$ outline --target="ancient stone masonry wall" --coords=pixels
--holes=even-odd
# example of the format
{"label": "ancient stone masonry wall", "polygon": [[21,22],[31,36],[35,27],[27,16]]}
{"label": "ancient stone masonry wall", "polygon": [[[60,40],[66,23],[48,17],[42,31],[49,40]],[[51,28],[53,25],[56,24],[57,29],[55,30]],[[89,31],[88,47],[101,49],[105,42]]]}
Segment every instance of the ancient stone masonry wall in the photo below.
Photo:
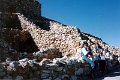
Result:
{"label": "ancient stone masonry wall", "polygon": [[[83,60],[73,59],[69,57],[56,58],[54,57],[54,59],[43,58],[41,62],[37,61],[35,57],[35,56],[39,57],[45,53],[40,51],[39,51],[35,53],[31,56],[34,56],[34,58],[33,59],[29,59],[27,58],[21,59],[14,61],[9,58],[6,59],[6,62],[4,62],[0,63],[0,79],[14,79],[16,80],[21,79],[19,80],[23,79],[38,80],[62,80],[60,79],[65,80],[65,79],[68,80],[87,80],[92,79],[92,75],[95,73],[91,72],[91,68],[89,64]],[[116,64],[116,60],[115,59],[113,64],[113,62],[109,62],[112,63],[111,66],[110,70],[111,70],[116,67],[117,62]],[[47,56],[51,56],[50,55],[54,56],[55,55],[53,53],[52,55],[49,50],[46,50],[45,52],[47,51],[49,51],[47,52],[51,54]],[[108,66],[107,67],[108,69]]]}
{"label": "ancient stone masonry wall", "polygon": [[68,80],[76,80],[76,78],[80,78],[81,76],[79,75],[83,75],[84,76],[84,80],[88,79],[87,75],[91,74],[90,73],[90,71],[89,64],[85,63],[84,64],[80,63],[70,63],[70,61],[67,62],[69,63],[64,62],[64,60],[61,64],[60,62],[56,63],[54,62],[50,63],[50,60],[44,60],[43,64],[41,66],[40,63],[35,61],[36,60],[30,60],[26,58],[24,59],[22,59],[18,61],[11,61],[9,64],[9,62],[5,64],[5,62],[4,64],[5,66],[6,64],[6,68],[2,66],[4,65],[0,63],[0,79],[8,79],[23,80],[23,79],[38,80],[65,80],[66,77],[67,79]]}
{"label": "ancient stone masonry wall", "polygon": [[10,13],[8,13],[0,12],[0,28],[7,28],[18,29],[22,29],[21,26],[20,22],[16,14]]}
{"label": "ancient stone masonry wall", "polygon": [[0,0],[0,12],[16,13],[21,13],[25,15],[27,17],[36,19],[35,18],[37,19],[39,16],[40,18],[41,12],[41,5],[38,1],[34,0]]}
{"label": "ancient stone masonry wall", "polygon": [[108,45],[102,41],[102,39],[92,35],[87,33],[83,33],[82,31],[82,39],[84,40],[88,40],[89,45],[91,45],[93,43],[98,42],[104,49],[104,47],[108,47]]}
{"label": "ancient stone masonry wall", "polygon": [[101,47],[105,49],[108,48],[108,50],[114,54],[115,55],[120,55],[120,48],[117,48],[108,44],[104,42],[103,41],[102,39],[87,33],[83,33],[82,31],[82,39],[87,40],[88,40],[88,44],[90,45],[94,42],[98,42],[101,46]]}
{"label": "ancient stone masonry wall", "polygon": [[108,47],[111,52],[115,53],[119,53],[119,52],[118,48],[117,51],[111,46],[110,46],[102,41],[100,38],[93,36],[89,34],[85,34],[81,32],[76,28],[71,26],[67,26],[54,21],[52,21],[46,20],[46,23],[49,23],[50,30],[48,31],[41,29],[40,26],[36,26],[36,24],[35,24],[23,15],[19,14],[18,16],[20,21],[21,21],[21,25],[23,30],[28,31],[31,35],[32,37],[39,49],[44,48],[58,48],[60,51],[61,52],[65,55],[66,54],[76,54],[78,50],[80,50],[81,45],[84,40],[88,40],[89,45],[95,42],[98,42],[103,48],[107,48]]}
{"label": "ancient stone masonry wall", "polygon": [[[6,57],[10,57],[10,54],[11,53],[10,50],[12,50],[12,48],[10,44],[11,44],[11,42],[9,42],[10,41],[12,40],[8,38],[6,40],[4,39],[9,36],[10,37],[10,35],[4,33],[5,30],[0,28],[0,63],[1,61],[5,61],[6,60]],[[14,32],[16,32],[15,30]],[[7,30],[6,30],[7,31]],[[9,33],[9,32],[8,32]],[[8,41],[8,42],[7,41]],[[16,53],[16,52],[15,53]]]}
{"label": "ancient stone masonry wall", "polygon": [[[102,47],[104,49],[108,48],[113,54],[115,54],[119,55],[119,61],[118,58],[114,56],[112,61],[109,61],[109,65],[106,66],[108,71],[114,68],[118,65],[118,60],[120,63],[120,48],[113,47],[109,45],[104,42],[99,38],[89,34],[81,32],[78,28],[70,26],[64,25],[56,21],[48,19],[44,17],[40,16],[41,15],[41,11],[39,11],[41,7],[40,3],[34,0],[0,0],[0,79],[15,80],[28,80],[26,79],[35,80],[88,80],[88,79],[92,80],[92,77],[89,76],[96,76],[96,73],[99,73],[100,71],[95,72],[91,72],[92,70],[90,64],[83,59],[81,55],[81,46],[85,40],[86,41],[87,41],[89,46],[94,43],[98,42]],[[68,54],[73,54],[71,55],[66,55]]]}
{"label": "ancient stone masonry wall", "polygon": [[5,28],[0,28],[0,39],[4,40],[6,42],[10,45],[12,45],[12,42],[14,42],[14,39],[15,35],[20,34],[21,31],[17,29],[13,29]]}
{"label": "ancient stone masonry wall", "polygon": [[90,39],[93,38],[97,40],[102,41],[102,39],[93,35],[83,32],[82,33],[82,34]]}
{"label": "ancient stone masonry wall", "polygon": [[[0,39],[5,40],[3,41],[8,42],[6,43],[12,47],[10,48],[17,50],[19,52],[26,52],[31,53],[37,51],[38,51],[38,49],[34,42],[34,41],[29,33],[25,31],[17,29],[2,28],[0,28]],[[0,52],[3,53],[5,52]]]}
{"label": "ancient stone masonry wall", "polygon": [[20,21],[21,21],[21,25],[23,29],[24,30],[28,31],[28,33],[29,31],[36,44],[39,48],[39,49],[42,48],[57,48],[64,54],[74,54],[78,51],[77,50],[80,46],[81,37],[79,32],[77,28],[68,26],[63,26],[63,25],[56,22],[50,22],[50,30],[48,31],[40,29],[40,28],[30,21],[28,21],[28,19],[22,15],[19,14],[18,16]]}

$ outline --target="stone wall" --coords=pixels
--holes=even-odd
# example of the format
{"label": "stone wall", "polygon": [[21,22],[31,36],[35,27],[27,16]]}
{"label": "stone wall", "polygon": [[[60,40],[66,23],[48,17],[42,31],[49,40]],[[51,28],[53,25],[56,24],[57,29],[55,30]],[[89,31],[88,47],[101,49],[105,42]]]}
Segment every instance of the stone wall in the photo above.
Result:
{"label": "stone wall", "polygon": [[108,49],[112,54],[116,55],[120,55],[120,48],[118,48],[114,46],[112,46],[104,42],[102,39],[87,33],[82,32],[82,39],[87,40],[88,40],[88,44],[90,45],[94,42],[98,42],[99,43],[101,47],[105,49],[108,48]]}
{"label": "stone wall", "polygon": [[52,48],[56,48],[60,50],[63,54],[64,55],[69,54],[73,54],[73,55],[79,52],[77,51],[80,50],[81,45],[83,41],[87,40],[89,45],[90,45],[95,42],[97,42],[104,48],[109,48],[109,50],[113,53],[119,53],[119,49],[116,50],[115,47],[113,50],[113,47],[109,45],[102,41],[102,39],[86,33],[80,32],[80,30],[76,28],[71,26],[67,26],[55,21],[47,20],[45,21],[47,25],[48,24],[50,25],[46,27],[50,27],[50,31],[44,30],[41,28],[40,27],[42,26],[38,26],[35,24],[30,20],[23,15],[19,14],[18,13],[18,17],[21,23],[21,26],[23,30],[28,31],[31,35],[32,37],[39,49],[44,48],[48,48],[48,49]]}
{"label": "stone wall", "polygon": [[[93,72],[89,64],[83,60],[78,61],[78,59],[71,59],[70,57],[54,58],[53,60],[45,58],[44,57],[42,61],[38,61],[35,56],[31,59],[26,58],[22,59],[16,60],[15,61],[10,59],[11,58],[7,58],[6,61],[7,62],[1,62],[0,65],[0,79],[12,79],[19,80],[17,79],[23,80],[23,79],[27,80],[25,79],[36,80],[90,80],[88,79],[92,80],[96,77],[96,73],[99,73],[101,72],[99,71],[95,73],[96,72]],[[112,60],[114,61],[108,62],[112,65],[110,66],[105,66],[109,69],[106,71],[110,71],[117,68],[118,67],[119,69],[119,63],[118,65],[117,60]],[[40,55],[45,53],[43,52],[44,53],[40,52],[36,52],[37,56],[41,56]],[[105,75],[102,73],[97,76],[103,75]],[[53,56],[54,56],[54,54],[50,54]],[[48,51],[47,49],[46,51]],[[33,54],[32,56],[34,56]]]}
{"label": "stone wall", "polygon": [[[10,48],[17,50],[19,52],[26,52],[30,53],[38,51],[38,47],[35,45],[34,41],[31,36],[28,32],[17,29],[2,28],[0,28],[0,39],[5,40],[3,41],[7,42],[8,45],[12,47]],[[0,52],[3,53],[5,52]],[[10,49],[9,47],[8,49]]]}
{"label": "stone wall", "polygon": [[3,12],[7,13],[5,12],[10,13],[21,13],[25,15],[26,17],[33,18],[35,19],[36,17],[36,19],[40,17],[41,15],[41,5],[38,1],[34,0],[0,0],[0,12]]}
{"label": "stone wall", "polygon": [[8,13],[6,13],[0,12],[0,28],[7,28],[18,29],[22,29],[21,26],[20,22],[16,14]]}
{"label": "stone wall", "polygon": [[[26,58],[24,59],[22,59],[18,61],[10,61],[8,58],[5,63],[0,63],[0,79],[13,79],[18,80],[19,78],[23,78],[19,80],[21,80],[25,79],[36,80],[47,80],[45,79],[50,80],[61,80],[61,79],[65,80],[65,78],[69,78],[66,80],[77,80],[75,79],[77,78],[83,77],[79,75],[84,75],[84,76],[86,75],[86,77],[83,78],[85,79],[89,79],[88,78],[87,74],[88,76],[90,73],[90,69],[89,64],[85,63],[65,63],[67,62],[59,63],[61,62],[55,63],[51,62],[50,64],[50,60],[44,60],[43,64],[41,66],[40,63],[35,61],[36,60],[30,60]],[[80,79],[77,79],[78,80]]]}
{"label": "stone wall", "polygon": [[76,50],[79,49],[81,40],[81,34],[80,34],[78,29],[74,27],[66,26],[63,25],[56,22],[49,22],[50,26],[49,24],[50,30],[48,31],[44,30],[40,28],[41,27],[35,25],[33,22],[29,21],[29,19],[24,16],[20,14],[18,14],[19,20],[20,20],[22,29],[29,32],[34,40],[39,49],[42,48],[58,48],[60,51],[61,52],[65,55],[66,54],[74,54],[78,51]]}
{"label": "stone wall", "polygon": [[[43,80],[84,80],[93,79],[91,78],[93,74],[91,71],[91,67],[88,63],[84,61],[80,55],[81,45],[83,41],[87,41],[90,46],[93,42],[98,42],[104,49],[108,47],[110,51],[111,51],[115,54],[119,55],[120,53],[120,49],[112,47],[105,43],[99,38],[86,33],[81,32],[78,28],[70,26],[67,26],[53,20],[52,20],[45,18],[39,16],[40,14],[39,10],[41,5],[35,1],[33,0],[1,0],[0,3],[0,55],[0,79],[10,79],[21,80],[25,79],[38,80],[38,79]],[[110,61],[110,66],[107,65],[107,68],[112,69],[116,66],[118,65],[118,61],[116,57],[112,60],[114,61]],[[41,25],[37,25],[36,22],[39,24]]]}

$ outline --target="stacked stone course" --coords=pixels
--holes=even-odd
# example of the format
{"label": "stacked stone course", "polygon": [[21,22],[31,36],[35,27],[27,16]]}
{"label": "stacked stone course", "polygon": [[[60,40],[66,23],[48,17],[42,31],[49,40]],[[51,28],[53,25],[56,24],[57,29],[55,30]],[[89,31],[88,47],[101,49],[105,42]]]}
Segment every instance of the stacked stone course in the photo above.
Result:
{"label": "stacked stone course", "polygon": [[35,42],[39,49],[40,48],[57,48],[61,50],[59,51],[65,54],[69,54],[67,53],[74,54],[75,54],[77,50],[80,46],[81,38],[81,34],[79,33],[77,28],[68,26],[63,26],[63,25],[56,22],[54,22],[50,21],[50,29],[49,31],[43,30],[30,21],[28,21],[28,19],[22,15],[20,14],[19,13],[18,17],[21,23],[21,25],[23,29],[24,30],[29,32],[33,38]]}

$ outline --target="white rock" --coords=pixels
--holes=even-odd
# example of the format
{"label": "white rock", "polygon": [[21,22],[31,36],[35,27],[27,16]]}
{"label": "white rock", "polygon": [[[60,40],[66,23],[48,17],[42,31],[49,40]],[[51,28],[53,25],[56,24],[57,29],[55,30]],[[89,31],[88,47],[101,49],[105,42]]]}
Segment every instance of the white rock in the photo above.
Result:
{"label": "white rock", "polygon": [[29,62],[28,60],[29,66],[33,67],[34,65],[34,63],[37,63],[33,60],[29,60]]}
{"label": "white rock", "polygon": [[58,67],[58,65],[56,64],[46,64],[46,66],[53,67]]}
{"label": "white rock", "polygon": [[6,58],[6,63],[10,63],[11,61],[11,59],[10,58]]}
{"label": "white rock", "polygon": [[28,58],[24,58],[24,59],[19,60],[19,62],[25,62],[29,60]]}
{"label": "white rock", "polygon": [[18,65],[23,67],[23,68],[28,65],[28,62],[26,61],[19,61],[20,64]]}

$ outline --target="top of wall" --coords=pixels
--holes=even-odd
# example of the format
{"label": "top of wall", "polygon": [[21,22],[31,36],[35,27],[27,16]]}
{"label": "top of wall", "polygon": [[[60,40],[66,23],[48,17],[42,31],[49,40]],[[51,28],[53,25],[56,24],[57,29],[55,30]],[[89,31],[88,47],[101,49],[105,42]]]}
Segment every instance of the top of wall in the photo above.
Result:
{"label": "top of wall", "polygon": [[19,13],[23,14],[27,17],[32,18],[36,18],[41,16],[41,5],[38,1],[34,0],[0,0],[0,12],[7,13]]}

